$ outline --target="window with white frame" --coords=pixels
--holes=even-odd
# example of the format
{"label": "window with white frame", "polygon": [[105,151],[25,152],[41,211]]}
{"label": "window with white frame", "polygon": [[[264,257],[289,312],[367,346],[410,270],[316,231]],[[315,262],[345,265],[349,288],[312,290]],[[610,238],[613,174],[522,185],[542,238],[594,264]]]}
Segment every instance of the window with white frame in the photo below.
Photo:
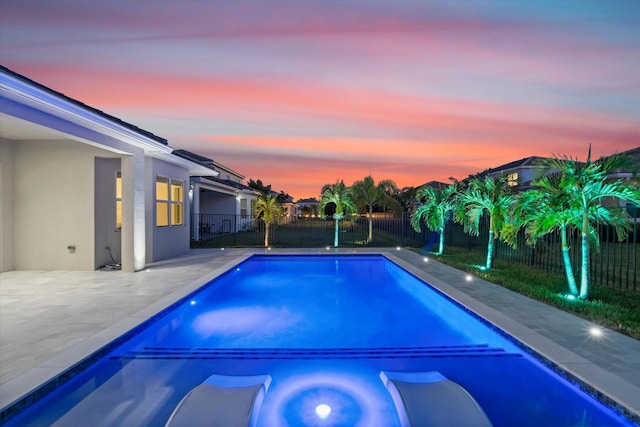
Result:
{"label": "window with white frame", "polygon": [[248,213],[247,208],[247,199],[241,199],[240,202],[240,212],[241,218],[247,218]]}
{"label": "window with white frame", "polygon": [[165,177],[157,176],[156,179],[156,225],[160,227],[169,226],[184,225],[184,185],[182,181],[170,179]]}

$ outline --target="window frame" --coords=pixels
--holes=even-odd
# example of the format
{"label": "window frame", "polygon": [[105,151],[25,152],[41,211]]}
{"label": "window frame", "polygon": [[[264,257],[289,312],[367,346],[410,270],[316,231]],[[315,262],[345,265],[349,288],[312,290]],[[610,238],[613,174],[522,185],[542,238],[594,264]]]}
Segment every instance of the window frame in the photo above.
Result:
{"label": "window frame", "polygon": [[[157,174],[155,181],[155,225],[160,228],[171,227],[180,227],[185,226],[184,195],[185,181],[171,178]],[[159,184],[164,187],[160,193],[159,189]],[[166,199],[161,197],[166,195]]]}

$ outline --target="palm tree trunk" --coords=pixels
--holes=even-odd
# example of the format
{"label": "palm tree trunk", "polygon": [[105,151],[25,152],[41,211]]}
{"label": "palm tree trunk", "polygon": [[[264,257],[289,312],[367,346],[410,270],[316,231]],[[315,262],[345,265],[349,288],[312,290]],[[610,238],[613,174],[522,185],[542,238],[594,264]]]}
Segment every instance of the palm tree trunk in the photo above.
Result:
{"label": "palm tree trunk", "polygon": [[270,224],[271,223],[267,222],[265,224],[265,238],[264,243],[265,247],[268,247],[269,245],[269,238]]}
{"label": "palm tree trunk", "polygon": [[369,229],[367,243],[370,243],[372,240],[372,205],[370,205],[369,208],[368,223]]}
{"label": "palm tree trunk", "polygon": [[339,219],[337,218],[334,219],[335,223],[334,242],[334,247],[338,247],[339,226]]}
{"label": "palm tree trunk", "polygon": [[569,252],[569,248],[567,243],[566,230],[566,225],[562,223],[561,230],[561,236],[562,254],[565,271],[566,276],[568,285],[570,290],[570,294],[576,296],[578,293],[578,291],[570,259]]}
{"label": "palm tree trunk", "polygon": [[438,255],[442,255],[443,253],[444,248],[445,232],[444,226],[442,226],[439,231],[440,234],[439,239],[439,246]]}
{"label": "palm tree trunk", "polygon": [[585,299],[588,297],[589,279],[589,252],[588,231],[589,224],[588,211],[586,208],[583,213],[583,219],[581,241],[581,281],[579,299]]}
{"label": "palm tree trunk", "polygon": [[486,266],[485,266],[487,270],[491,269],[492,265],[493,254],[494,238],[494,234],[491,228],[489,231],[488,245],[487,250]]}

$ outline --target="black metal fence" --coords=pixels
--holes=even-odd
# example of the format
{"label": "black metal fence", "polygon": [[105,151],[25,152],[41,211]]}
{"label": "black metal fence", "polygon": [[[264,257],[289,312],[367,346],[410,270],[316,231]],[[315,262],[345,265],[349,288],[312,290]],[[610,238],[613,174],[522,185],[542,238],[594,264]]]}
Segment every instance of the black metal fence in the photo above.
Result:
{"label": "black metal fence", "polygon": [[[590,271],[591,283],[617,289],[640,291],[640,208],[631,208],[627,210],[634,219],[631,231],[625,240],[619,241],[612,227],[599,226],[600,245],[598,250],[592,245],[590,252]],[[428,252],[437,248],[439,234],[429,231],[417,232],[410,226],[409,214],[398,217],[373,217],[373,240],[367,244],[368,230],[368,218],[361,216],[339,221],[339,246],[344,247],[392,247],[397,246],[421,248]],[[234,215],[201,214],[192,216],[191,225],[192,247],[263,247],[265,235],[265,223],[259,219]],[[536,246],[528,246],[522,234],[515,249],[501,241],[496,241],[494,259],[538,268],[545,271],[560,273],[564,272],[559,234],[550,234],[538,240]],[[284,223],[271,226],[269,245],[273,247],[329,247],[333,245],[335,222],[329,218],[325,220],[317,218],[292,218]],[[452,222],[447,226],[444,245],[463,248],[486,255],[488,232],[488,221],[481,222],[479,237],[465,234],[461,225]],[[579,232],[572,232],[569,237],[570,254],[575,274],[579,275],[581,250]]]}

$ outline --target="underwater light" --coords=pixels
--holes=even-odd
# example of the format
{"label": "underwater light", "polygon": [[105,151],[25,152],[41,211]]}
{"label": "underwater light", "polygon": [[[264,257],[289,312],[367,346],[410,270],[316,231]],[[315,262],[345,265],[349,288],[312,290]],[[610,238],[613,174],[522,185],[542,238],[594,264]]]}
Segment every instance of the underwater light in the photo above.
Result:
{"label": "underwater light", "polygon": [[195,300],[191,300],[190,303],[190,305],[196,305],[196,301]]}
{"label": "underwater light", "polygon": [[329,405],[325,404],[319,404],[315,409],[315,411],[317,415],[320,419],[326,419],[329,415],[331,412],[331,408]]}

